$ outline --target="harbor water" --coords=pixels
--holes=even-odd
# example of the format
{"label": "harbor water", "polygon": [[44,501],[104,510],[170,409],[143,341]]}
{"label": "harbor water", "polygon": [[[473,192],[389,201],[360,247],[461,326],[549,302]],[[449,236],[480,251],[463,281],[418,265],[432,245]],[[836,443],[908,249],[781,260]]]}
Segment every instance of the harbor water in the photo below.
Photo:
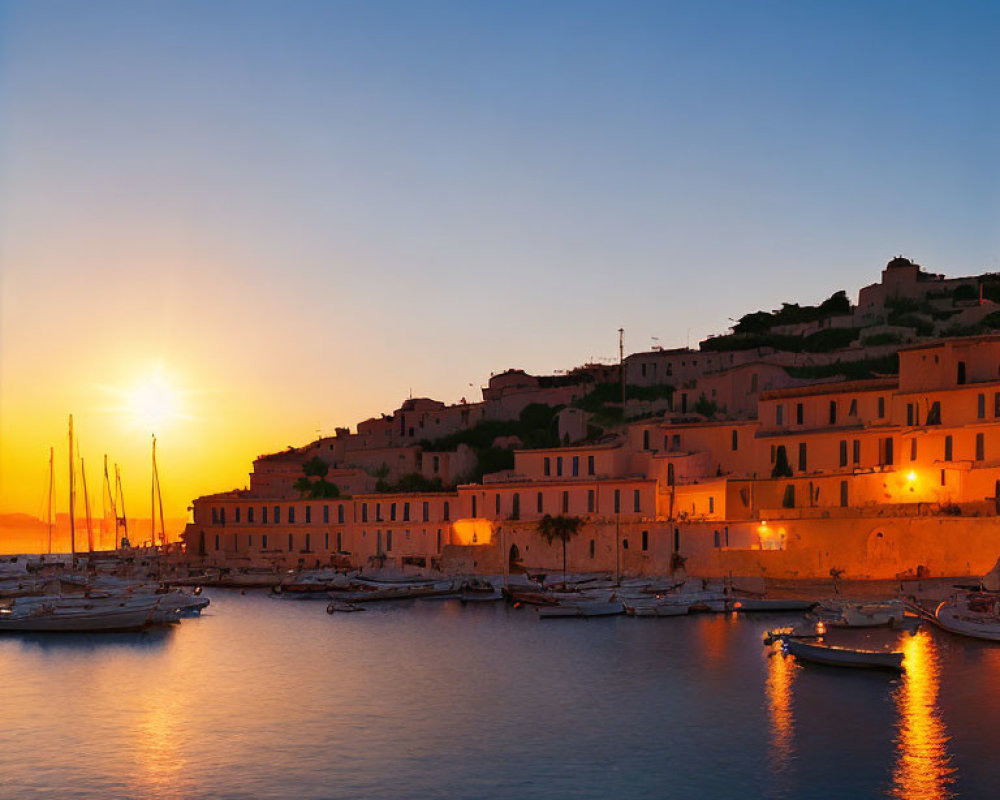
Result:
{"label": "harbor water", "polygon": [[668,619],[606,618],[542,621],[528,608],[427,600],[374,606],[362,613],[327,615],[324,604],[215,589],[203,618],[137,634],[3,636],[0,640],[0,682],[5,700],[0,739],[2,798],[254,798],[519,798],[902,798],[995,797],[999,786],[1000,646],[925,629],[899,636],[907,670],[904,675],[799,664],[760,642],[767,629],[793,621],[797,615],[696,615]]}

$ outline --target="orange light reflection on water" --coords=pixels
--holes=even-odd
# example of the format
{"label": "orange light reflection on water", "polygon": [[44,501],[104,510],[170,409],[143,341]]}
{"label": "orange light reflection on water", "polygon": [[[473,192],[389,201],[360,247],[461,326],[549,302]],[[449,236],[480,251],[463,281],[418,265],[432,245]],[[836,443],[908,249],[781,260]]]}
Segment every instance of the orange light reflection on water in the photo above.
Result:
{"label": "orange light reflection on water", "polygon": [[919,630],[914,636],[903,636],[902,647],[906,672],[896,693],[896,701],[899,712],[899,729],[897,739],[897,757],[892,795],[903,800],[943,800],[954,796],[950,788],[954,773],[947,747],[950,738],[937,708],[940,668],[931,635],[925,630]]}
{"label": "orange light reflection on water", "polygon": [[772,770],[777,773],[785,771],[791,765],[794,749],[794,723],[792,689],[796,671],[800,668],[794,659],[786,657],[782,654],[781,644],[777,644],[767,658],[767,669],[766,692],[771,734],[771,745],[769,755],[769,760]]}

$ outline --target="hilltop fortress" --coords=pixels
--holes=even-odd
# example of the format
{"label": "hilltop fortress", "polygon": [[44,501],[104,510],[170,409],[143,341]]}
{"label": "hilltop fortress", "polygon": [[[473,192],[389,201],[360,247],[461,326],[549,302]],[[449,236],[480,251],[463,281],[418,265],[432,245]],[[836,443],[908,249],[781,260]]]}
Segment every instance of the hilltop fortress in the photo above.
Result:
{"label": "hilltop fortress", "polygon": [[480,401],[449,405],[425,398],[409,398],[398,410],[299,447],[257,458],[247,488],[197,498],[183,537],[189,564],[222,568],[410,565],[463,573],[561,569],[563,549],[538,535],[543,516],[579,517],[583,523],[566,548],[570,570],[634,574],[759,575],[777,578],[886,577],[986,573],[1000,552],[1000,275],[946,279],[899,256],[888,263],[879,282],[861,289],[855,306],[842,291],[817,306],[785,305],[777,311],[747,314],[727,334],[702,341],[699,348],[632,353],[618,366],[588,365],[555,376],[534,376],[513,369],[491,377]]}

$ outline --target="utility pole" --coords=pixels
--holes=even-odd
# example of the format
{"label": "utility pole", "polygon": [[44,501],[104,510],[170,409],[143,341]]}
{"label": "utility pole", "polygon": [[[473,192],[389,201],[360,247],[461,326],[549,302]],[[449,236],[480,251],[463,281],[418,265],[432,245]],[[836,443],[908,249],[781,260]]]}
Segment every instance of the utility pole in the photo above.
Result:
{"label": "utility pole", "polygon": [[621,385],[622,405],[622,419],[624,424],[626,416],[626,380],[624,364],[624,329],[619,327],[619,357]]}

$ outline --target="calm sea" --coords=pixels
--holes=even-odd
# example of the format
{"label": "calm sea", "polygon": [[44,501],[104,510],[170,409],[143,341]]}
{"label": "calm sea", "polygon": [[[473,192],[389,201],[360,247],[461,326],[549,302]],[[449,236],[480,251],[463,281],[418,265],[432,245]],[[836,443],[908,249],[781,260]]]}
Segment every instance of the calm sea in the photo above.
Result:
{"label": "calm sea", "polygon": [[997,797],[1000,780],[1000,647],[925,630],[901,638],[909,669],[905,676],[798,665],[760,644],[765,629],[795,619],[785,614],[738,618],[718,614],[669,619],[538,620],[531,610],[443,601],[385,605],[362,613],[326,615],[325,605],[213,590],[206,615],[167,630],[102,636],[12,636],[0,638],[0,688],[4,698],[0,740],[0,797],[7,798],[449,798],[900,798]]}

